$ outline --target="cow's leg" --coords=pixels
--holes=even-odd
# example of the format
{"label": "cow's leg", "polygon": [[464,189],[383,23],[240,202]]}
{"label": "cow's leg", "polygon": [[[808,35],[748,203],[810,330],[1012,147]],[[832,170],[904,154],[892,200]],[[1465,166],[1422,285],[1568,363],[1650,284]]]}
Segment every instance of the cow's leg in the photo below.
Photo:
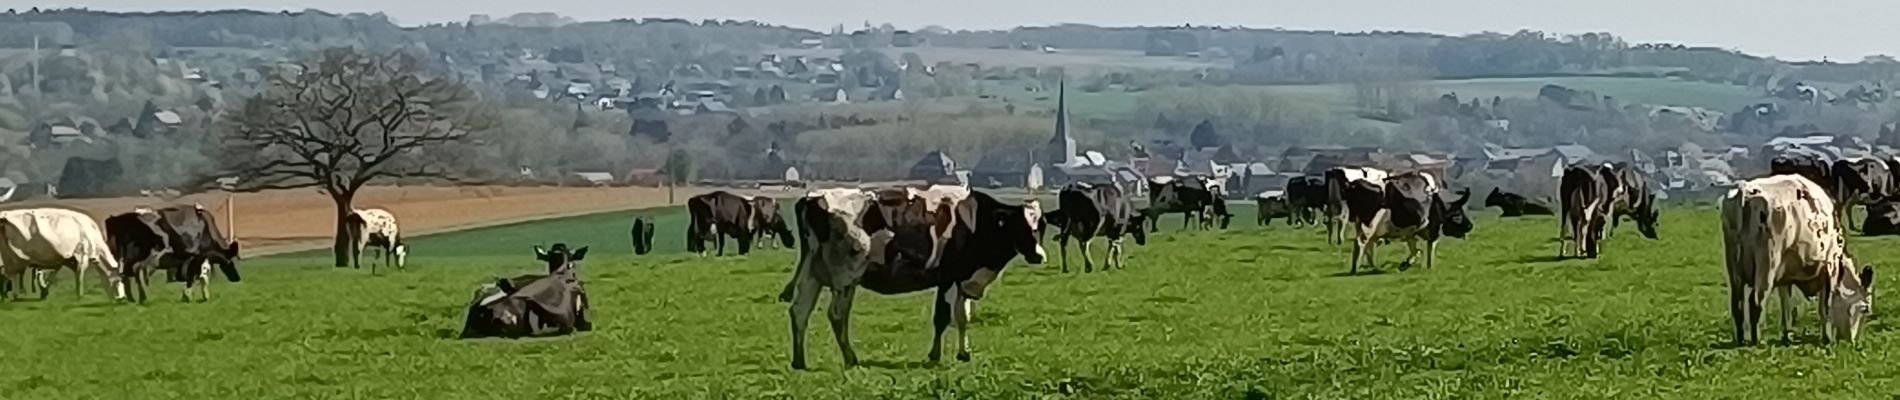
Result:
{"label": "cow's leg", "polygon": [[958,352],[956,356],[958,360],[966,362],[971,360],[968,335],[971,309],[973,300],[962,297],[960,288],[954,288],[950,291],[956,299],[952,304],[952,316],[958,332]]}
{"label": "cow's leg", "polygon": [[1363,252],[1366,245],[1364,240],[1355,240],[1352,250],[1349,274],[1356,275],[1357,267],[1358,266]]}
{"label": "cow's leg", "polygon": [[71,265],[75,272],[74,284],[75,292],[75,298],[83,298],[83,288],[85,272],[90,263],[83,261],[74,261]]}
{"label": "cow's leg", "polygon": [[1746,298],[1745,293],[1746,287],[1735,277],[1731,276],[1730,283],[1730,307],[1734,338],[1736,347],[1747,345],[1747,337],[1746,333],[1747,321],[1745,312],[1748,306],[1743,302]]}
{"label": "cow's leg", "polygon": [[739,249],[738,254],[742,255],[746,255],[750,252],[755,235],[743,234],[735,236]]}
{"label": "cow's leg", "polygon": [[953,287],[938,288],[938,292],[933,299],[934,308],[933,315],[933,322],[934,332],[930,351],[928,355],[928,360],[933,363],[941,361],[942,345],[942,336],[952,321],[952,314],[951,297],[958,296],[957,291]]}
{"label": "cow's leg", "polygon": [[846,367],[855,367],[858,363],[858,358],[853,348],[850,336],[849,321],[854,297],[856,290],[855,285],[841,289],[832,290],[832,300],[828,310],[828,314],[835,339],[840,350],[843,362]]}
{"label": "cow's leg", "polygon": [[799,370],[806,370],[806,333],[810,315],[815,306],[819,293],[819,281],[807,277],[799,277],[798,282],[798,288],[794,291],[795,295],[789,310],[792,338],[792,355],[791,368]]}
{"label": "cow's leg", "polygon": [[[1792,320],[1794,317],[1794,308],[1793,299],[1791,295],[1792,286],[1783,286],[1776,289],[1778,299],[1780,308],[1780,315],[1781,341],[1783,345],[1790,345],[1793,343],[1791,329],[1793,325]],[[1817,301],[1824,304],[1826,300],[1822,298]]]}
{"label": "cow's leg", "polygon": [[1125,270],[1125,256],[1122,238],[1114,238],[1109,240],[1109,251],[1110,249],[1109,259],[1115,263],[1114,266]]}
{"label": "cow's leg", "polygon": [[1066,251],[1069,239],[1069,233],[1075,231],[1071,228],[1064,227],[1063,233],[1057,235],[1059,246],[1059,250],[1062,260],[1062,272],[1067,273],[1069,272],[1068,260]]}
{"label": "cow's leg", "polygon": [[1079,245],[1085,265],[1085,272],[1093,272],[1093,266],[1092,257],[1090,249],[1090,243],[1093,239],[1085,234],[1079,238]]}

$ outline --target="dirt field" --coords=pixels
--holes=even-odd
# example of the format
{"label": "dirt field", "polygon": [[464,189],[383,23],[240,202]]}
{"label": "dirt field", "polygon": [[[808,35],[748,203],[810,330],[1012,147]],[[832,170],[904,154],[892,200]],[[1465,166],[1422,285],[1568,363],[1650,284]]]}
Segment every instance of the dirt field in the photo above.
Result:
{"label": "dirt field", "polygon": [[[388,209],[397,215],[407,236],[412,236],[558,217],[622,210],[669,206],[667,188],[582,188],[474,186],[470,187],[385,187],[365,188],[354,201],[357,208],[379,207]],[[9,204],[7,208],[53,205],[81,209],[99,219],[137,207],[199,203],[224,219],[226,198],[231,197],[235,204],[236,232],[247,256],[258,256],[323,248],[329,245],[334,229],[334,205],[328,198],[314,189],[300,189],[235,194],[203,193],[169,200],[157,198],[129,198],[38,201]],[[676,203],[683,203],[687,197],[712,189],[677,188],[674,194]]]}

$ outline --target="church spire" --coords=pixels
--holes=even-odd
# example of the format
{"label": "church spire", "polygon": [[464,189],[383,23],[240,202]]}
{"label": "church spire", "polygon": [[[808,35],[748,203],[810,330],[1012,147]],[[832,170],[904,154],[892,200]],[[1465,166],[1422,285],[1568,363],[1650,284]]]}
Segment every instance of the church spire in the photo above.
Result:
{"label": "church spire", "polygon": [[1069,131],[1068,111],[1066,107],[1066,78],[1059,81],[1058,92],[1058,102],[1055,114],[1054,134],[1046,150],[1045,162],[1056,164],[1067,164],[1073,160],[1077,153],[1076,143]]}

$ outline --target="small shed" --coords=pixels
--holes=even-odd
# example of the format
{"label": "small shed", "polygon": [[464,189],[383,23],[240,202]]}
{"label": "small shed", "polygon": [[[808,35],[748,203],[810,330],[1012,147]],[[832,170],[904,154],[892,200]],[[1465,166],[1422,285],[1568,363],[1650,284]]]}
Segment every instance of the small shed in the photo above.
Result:
{"label": "small shed", "polygon": [[596,186],[608,186],[614,182],[614,178],[612,174],[607,172],[576,172],[573,175],[583,182]]}
{"label": "small shed", "polygon": [[985,155],[972,170],[971,180],[977,185],[990,188],[1017,187],[1034,189],[1043,186],[1041,165],[1032,161],[1032,156],[1028,153],[1004,152]]}
{"label": "small shed", "polygon": [[954,161],[943,152],[939,150],[928,153],[912,166],[906,179],[924,181],[930,183],[953,184],[958,183],[957,167]]}

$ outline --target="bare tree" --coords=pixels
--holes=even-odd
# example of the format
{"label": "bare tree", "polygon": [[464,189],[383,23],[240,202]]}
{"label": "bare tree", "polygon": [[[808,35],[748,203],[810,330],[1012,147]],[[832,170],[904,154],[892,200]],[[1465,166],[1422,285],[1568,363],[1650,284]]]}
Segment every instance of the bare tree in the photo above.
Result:
{"label": "bare tree", "polygon": [[333,199],[336,213],[335,266],[345,266],[355,250],[345,222],[353,212],[353,201],[358,191],[371,182],[401,178],[454,179],[439,163],[430,162],[432,149],[444,151],[487,123],[471,107],[479,105],[474,93],[461,82],[433,77],[422,61],[405,53],[370,54],[349,48],[330,48],[299,64],[281,67],[269,79],[270,86],[262,93],[246,100],[223,121],[223,145],[218,164],[228,190],[245,191],[315,187]]}

